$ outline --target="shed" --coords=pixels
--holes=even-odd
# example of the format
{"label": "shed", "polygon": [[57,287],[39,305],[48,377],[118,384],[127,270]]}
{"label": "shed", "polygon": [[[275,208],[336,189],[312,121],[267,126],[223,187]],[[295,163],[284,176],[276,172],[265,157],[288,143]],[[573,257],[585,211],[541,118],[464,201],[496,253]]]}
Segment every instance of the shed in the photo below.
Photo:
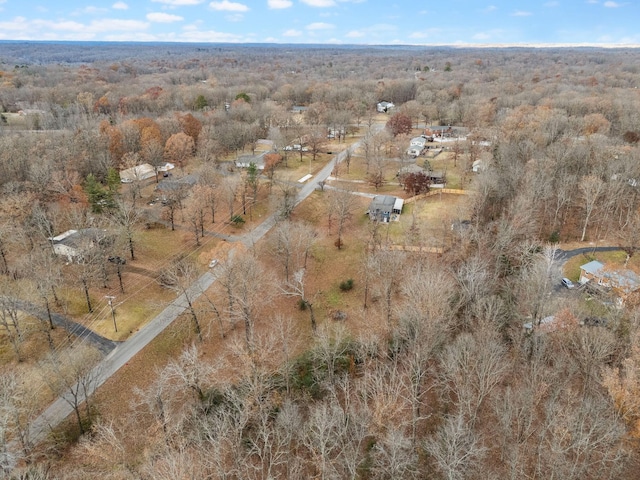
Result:
{"label": "shed", "polygon": [[411,163],[411,164],[403,166],[403,167],[399,169],[396,175],[396,177],[401,177],[404,175],[415,173],[424,173],[425,169],[422,167],[414,163]]}
{"label": "shed", "polygon": [[273,140],[263,139],[258,139],[256,142],[255,151],[260,152],[266,152],[275,151],[276,149],[275,144]]}
{"label": "shed", "polygon": [[171,163],[168,162],[163,165],[156,168],[160,172],[167,172],[175,168],[175,165]]}

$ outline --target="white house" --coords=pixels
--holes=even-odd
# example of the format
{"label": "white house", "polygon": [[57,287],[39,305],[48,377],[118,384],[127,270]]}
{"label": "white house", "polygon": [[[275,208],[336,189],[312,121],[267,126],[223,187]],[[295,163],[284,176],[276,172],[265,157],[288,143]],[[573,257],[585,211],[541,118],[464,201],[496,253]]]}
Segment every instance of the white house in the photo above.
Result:
{"label": "white house", "polygon": [[406,153],[410,156],[417,157],[422,154],[423,150],[424,150],[424,146],[410,146]]}
{"label": "white house", "polygon": [[394,104],[390,102],[382,101],[377,104],[377,111],[380,113],[386,113],[390,110],[396,106]]}
{"label": "white house", "polygon": [[425,137],[419,136],[420,137],[415,137],[411,139],[410,143],[410,147],[416,146],[419,147],[424,147],[426,144],[427,140]]}
{"label": "white house", "polygon": [[107,239],[107,232],[104,230],[92,228],[76,230],[69,230],[57,236],[49,238],[55,254],[67,257],[67,262],[81,262],[85,253],[90,249],[103,242]]}
{"label": "white house", "polygon": [[472,165],[472,170],[474,173],[478,173],[484,170],[484,165],[482,160],[478,159],[479,160],[475,160]]}
{"label": "white house", "polygon": [[144,180],[155,177],[156,172],[153,166],[147,163],[138,165],[120,171],[120,178],[122,183],[131,183],[135,181],[139,181]]}

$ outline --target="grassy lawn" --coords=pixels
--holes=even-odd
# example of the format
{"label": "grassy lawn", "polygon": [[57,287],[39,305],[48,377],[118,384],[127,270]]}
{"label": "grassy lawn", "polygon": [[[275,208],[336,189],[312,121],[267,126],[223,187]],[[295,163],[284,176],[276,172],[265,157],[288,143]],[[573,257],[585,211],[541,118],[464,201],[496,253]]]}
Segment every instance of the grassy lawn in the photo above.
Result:
{"label": "grassy lawn", "polygon": [[[626,257],[626,254],[620,250],[621,251],[603,252],[597,252],[578,255],[569,259],[565,264],[563,268],[563,275],[576,283],[580,277],[580,266],[581,266],[591,261],[596,260],[604,264],[609,265],[615,268],[623,268]],[[637,270],[640,266],[640,258],[635,258],[633,256],[626,268]]]}

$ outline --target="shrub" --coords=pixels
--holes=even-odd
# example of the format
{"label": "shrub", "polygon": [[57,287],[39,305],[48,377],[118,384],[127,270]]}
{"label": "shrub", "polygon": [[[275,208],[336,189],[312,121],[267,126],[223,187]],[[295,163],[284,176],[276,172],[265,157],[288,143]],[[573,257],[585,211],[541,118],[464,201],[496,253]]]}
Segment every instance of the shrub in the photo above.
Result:
{"label": "shrub", "polygon": [[352,289],[354,285],[354,283],[353,279],[350,278],[350,279],[344,281],[339,284],[339,286],[340,290],[344,292],[348,291]]}
{"label": "shrub", "polygon": [[244,218],[240,215],[235,215],[231,218],[231,222],[237,227],[238,227],[245,223],[245,222]]}

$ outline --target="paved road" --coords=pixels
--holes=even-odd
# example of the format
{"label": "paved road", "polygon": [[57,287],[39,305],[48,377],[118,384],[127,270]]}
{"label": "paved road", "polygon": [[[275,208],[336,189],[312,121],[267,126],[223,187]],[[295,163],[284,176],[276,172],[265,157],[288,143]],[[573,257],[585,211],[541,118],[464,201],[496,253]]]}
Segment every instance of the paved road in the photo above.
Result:
{"label": "paved road", "polygon": [[[147,345],[189,307],[184,294],[178,297],[157,316],[131,338],[120,344],[107,355],[105,359],[92,370],[89,377],[95,379],[86,393],[90,395]],[[30,427],[30,439],[33,443],[37,443],[45,439],[47,434],[56,426],[74,412],[67,397],[62,396],[55,401],[38,417],[33,421]],[[303,201],[318,187],[318,183],[327,179],[333,170],[336,163],[342,162],[347,154],[346,150],[339,153],[306,184],[301,188],[296,198],[296,205]],[[279,215],[275,214],[266,218],[264,222],[245,235],[242,241],[247,245],[253,245],[265,235],[276,223]],[[206,272],[189,287],[188,294],[192,301],[196,299],[214,283],[217,278],[214,271]],[[353,150],[359,147],[360,142],[356,142],[348,149]],[[234,255],[232,249],[230,256]],[[378,129],[383,128],[379,124]]]}
{"label": "paved road", "polygon": [[[88,377],[93,379],[89,393],[91,394],[134,356],[146,346],[188,308],[186,297],[183,293],[172,302],[157,316],[148,324],[127,341],[120,344],[99,364],[92,370]],[[55,401],[38,417],[32,423],[30,427],[30,439],[34,444],[44,440],[49,432],[73,412],[68,395],[64,395]],[[214,272],[206,272],[187,289],[187,294],[193,301],[212,285],[217,278]],[[81,394],[81,402],[85,396]]]}
{"label": "paved road", "polygon": [[[108,354],[115,349],[118,343],[102,336],[90,329],[58,313],[51,312],[51,318],[54,325],[62,327],[68,332],[83,340],[87,341],[97,348],[104,354]],[[26,312],[44,322],[49,322],[48,313],[36,305],[19,299],[13,299],[17,308],[22,311]]]}
{"label": "paved road", "polygon": [[[341,163],[347,155],[347,150],[352,152],[360,146],[361,140],[353,144],[346,149],[336,155],[313,177],[301,187],[295,201],[296,206],[311,195],[315,190],[319,188],[319,183],[327,180],[333,171],[337,163]],[[245,245],[249,247],[256,244],[278,221],[279,213],[274,213],[261,224],[245,235],[242,241]],[[374,128],[379,131],[384,127],[381,125],[374,125]]]}
{"label": "paved road", "polygon": [[602,247],[584,247],[568,250],[557,249],[555,255],[550,277],[553,282],[552,290],[555,294],[566,293],[566,288],[562,285],[561,280],[563,276],[563,266],[569,259],[579,255],[597,252],[619,251],[622,248],[615,246],[604,246]]}
{"label": "paved road", "polygon": [[559,261],[563,263],[570,258],[581,254],[585,254],[589,253],[600,252],[617,251],[622,250],[620,247],[617,246],[613,247],[584,247],[566,251],[558,248],[555,258]]}

